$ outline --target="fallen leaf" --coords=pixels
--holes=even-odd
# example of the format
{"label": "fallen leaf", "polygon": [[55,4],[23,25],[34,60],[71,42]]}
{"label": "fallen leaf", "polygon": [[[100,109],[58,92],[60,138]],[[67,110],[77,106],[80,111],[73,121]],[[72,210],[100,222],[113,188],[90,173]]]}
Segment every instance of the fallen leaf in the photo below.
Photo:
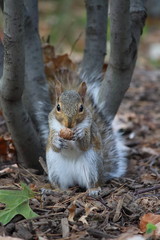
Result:
{"label": "fallen leaf", "polygon": [[54,46],[51,45],[47,43],[44,43],[42,47],[43,51],[43,59],[45,63],[49,62],[50,60],[51,62],[54,57],[55,59],[55,51]]}
{"label": "fallen leaf", "polygon": [[7,142],[5,141],[4,137],[1,136],[0,139],[0,154],[2,155],[6,155],[7,154],[8,146]]}
{"label": "fallen leaf", "polygon": [[140,225],[139,223],[140,229],[142,232],[146,232],[147,227],[146,227],[148,223],[151,223],[155,225],[156,224],[160,222],[160,215],[157,215],[152,213],[148,213],[144,215],[140,218]]}
{"label": "fallen leaf", "polygon": [[88,216],[84,215],[80,217],[79,220],[80,221],[84,224],[88,225],[88,223],[86,219],[87,217]]}
{"label": "fallen leaf", "polygon": [[59,55],[57,56],[55,55],[55,51],[54,46],[51,45],[47,43],[45,43],[42,48],[43,50],[43,56],[45,68],[45,72],[47,76],[47,78],[54,78],[55,72],[57,72],[66,69],[71,70],[75,70],[76,66],[69,57],[68,54]]}
{"label": "fallen leaf", "polygon": [[86,219],[91,212],[92,211],[96,209],[97,211],[97,207],[89,207],[89,206],[87,203],[85,206],[85,215],[84,215],[79,218],[79,222],[80,221],[84,224],[88,225],[88,223]]}
{"label": "fallen leaf", "polygon": [[156,230],[157,227],[153,224],[151,223],[147,223],[146,228],[146,233],[151,233]]}
{"label": "fallen leaf", "polygon": [[141,179],[143,183],[148,184],[154,183],[155,182],[155,178],[157,177],[151,175],[150,173],[145,173],[141,175]]}
{"label": "fallen leaf", "polygon": [[68,207],[69,212],[68,221],[69,221],[73,222],[74,220],[75,213],[76,209],[76,201],[72,201],[74,202]]}
{"label": "fallen leaf", "polygon": [[141,151],[142,149],[142,153],[143,152],[147,153],[151,155],[159,156],[159,154],[156,150],[149,147],[142,147]]}
{"label": "fallen leaf", "polygon": [[14,170],[18,168],[18,165],[17,164],[13,164],[11,165],[10,166],[5,168],[1,170],[0,169],[0,174],[7,173],[11,173],[16,171]]}
{"label": "fallen leaf", "polygon": [[2,155],[6,158],[4,159],[10,160],[12,159],[14,154],[15,154],[15,148],[12,140],[10,134],[6,133],[5,135],[1,136],[0,137],[0,155]]}
{"label": "fallen leaf", "polygon": [[0,211],[0,222],[5,225],[6,224],[10,222],[12,218],[18,214],[19,214],[28,219],[38,216],[35,212],[33,212],[29,205],[29,199],[33,198],[35,194],[34,193],[26,184],[22,183],[21,184],[22,190],[0,190],[0,202],[6,204],[6,208]]}
{"label": "fallen leaf", "polygon": [[85,210],[87,217],[89,215],[91,211],[99,209],[96,207],[89,207],[87,203],[85,206]]}

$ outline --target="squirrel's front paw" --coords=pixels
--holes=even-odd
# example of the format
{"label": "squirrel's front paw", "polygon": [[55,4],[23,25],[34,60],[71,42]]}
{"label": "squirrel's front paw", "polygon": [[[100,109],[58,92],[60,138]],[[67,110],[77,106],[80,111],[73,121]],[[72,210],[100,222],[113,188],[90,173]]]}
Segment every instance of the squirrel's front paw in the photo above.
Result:
{"label": "squirrel's front paw", "polygon": [[84,129],[80,128],[76,128],[78,129],[75,129],[73,136],[73,140],[76,141],[77,140],[81,140],[83,137],[84,139],[85,133]]}
{"label": "squirrel's front paw", "polygon": [[55,138],[54,137],[54,141],[53,144],[56,148],[60,150],[63,149],[67,149],[68,147],[67,140],[64,139],[58,136]]}

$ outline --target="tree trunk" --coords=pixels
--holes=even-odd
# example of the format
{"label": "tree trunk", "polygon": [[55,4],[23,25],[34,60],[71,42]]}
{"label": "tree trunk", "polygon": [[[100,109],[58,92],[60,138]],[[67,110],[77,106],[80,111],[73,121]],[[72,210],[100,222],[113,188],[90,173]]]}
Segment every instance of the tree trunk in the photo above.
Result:
{"label": "tree trunk", "polygon": [[3,12],[4,5],[4,1],[2,0],[0,0],[0,7]]}
{"label": "tree trunk", "polygon": [[48,134],[48,114],[51,109],[51,106],[49,96],[48,85],[47,85],[44,73],[44,68],[42,56],[41,44],[38,31],[38,0],[24,0],[25,10],[26,8],[25,14],[26,12],[25,21],[25,39],[24,37],[25,43],[25,90],[23,99],[32,120],[41,140],[44,149],[47,140]]}
{"label": "tree trunk", "polygon": [[38,161],[40,154],[42,157],[42,149],[41,144],[36,132],[30,119],[25,109],[22,101],[22,97],[24,86],[25,59],[24,56],[24,6],[22,0],[5,0],[4,5],[4,65],[2,81],[1,92],[1,101],[3,113],[9,130],[14,140],[15,145],[17,150],[19,163],[29,167],[41,169],[40,165]]}
{"label": "tree trunk", "polygon": [[[3,69],[3,56],[4,58],[3,50],[3,46],[1,38],[0,41],[0,79],[2,77]],[[3,1],[4,0],[0,0],[0,7],[3,12],[3,3],[4,5]]]}
{"label": "tree trunk", "polygon": [[3,60],[4,56],[3,45],[0,39],[0,79],[2,77],[3,69]]}
{"label": "tree trunk", "polygon": [[108,1],[106,0],[85,0],[87,13],[86,39],[85,46],[84,55],[82,63],[82,68],[81,73],[86,73],[84,74],[88,76],[94,71],[95,71],[97,75],[102,72],[102,69],[106,52],[106,45],[107,27],[108,5]]}
{"label": "tree trunk", "polygon": [[148,0],[147,3],[147,9],[148,15],[149,17],[158,18],[159,20],[160,14],[160,1],[158,0]]}
{"label": "tree trunk", "polygon": [[126,91],[130,84],[131,79],[135,65],[137,57],[137,50],[140,37],[144,24],[146,16],[146,13],[144,5],[146,0],[131,0],[130,2],[127,0],[115,0],[110,2],[110,11],[111,33],[111,50],[108,68],[106,73],[105,78],[100,89],[99,98],[99,104],[103,103],[102,105],[106,115],[110,116],[111,119],[113,119],[118,109]]}

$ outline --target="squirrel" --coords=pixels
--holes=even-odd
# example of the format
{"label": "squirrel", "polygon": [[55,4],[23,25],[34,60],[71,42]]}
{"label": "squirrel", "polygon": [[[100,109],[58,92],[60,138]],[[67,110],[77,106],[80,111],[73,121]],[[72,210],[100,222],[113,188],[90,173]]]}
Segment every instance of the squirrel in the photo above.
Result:
{"label": "squirrel", "polygon": [[[63,85],[60,81],[56,80],[55,87],[55,105],[49,114],[49,133],[46,151],[46,157],[49,181],[53,184],[57,184],[60,188],[64,190],[70,187],[77,185],[88,190],[90,195],[97,195],[101,189],[100,186],[108,180],[114,178],[118,178],[125,174],[127,166],[126,155],[124,148],[123,142],[114,130],[111,121],[107,119],[102,109],[103,109],[102,105],[98,106],[97,99],[96,101],[99,91],[98,83],[95,88],[94,83],[82,81],[76,90],[72,89],[65,89]],[[67,134],[68,129],[71,136],[67,137],[63,135],[62,131]]]}

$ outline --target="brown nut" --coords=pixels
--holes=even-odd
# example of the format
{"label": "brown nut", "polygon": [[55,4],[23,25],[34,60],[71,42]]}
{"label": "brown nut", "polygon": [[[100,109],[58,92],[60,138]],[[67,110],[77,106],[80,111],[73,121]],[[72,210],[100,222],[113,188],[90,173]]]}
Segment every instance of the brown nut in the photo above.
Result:
{"label": "brown nut", "polygon": [[73,131],[72,130],[68,128],[63,128],[65,129],[61,129],[60,132],[59,136],[64,139],[68,140],[72,140],[73,138]]}

